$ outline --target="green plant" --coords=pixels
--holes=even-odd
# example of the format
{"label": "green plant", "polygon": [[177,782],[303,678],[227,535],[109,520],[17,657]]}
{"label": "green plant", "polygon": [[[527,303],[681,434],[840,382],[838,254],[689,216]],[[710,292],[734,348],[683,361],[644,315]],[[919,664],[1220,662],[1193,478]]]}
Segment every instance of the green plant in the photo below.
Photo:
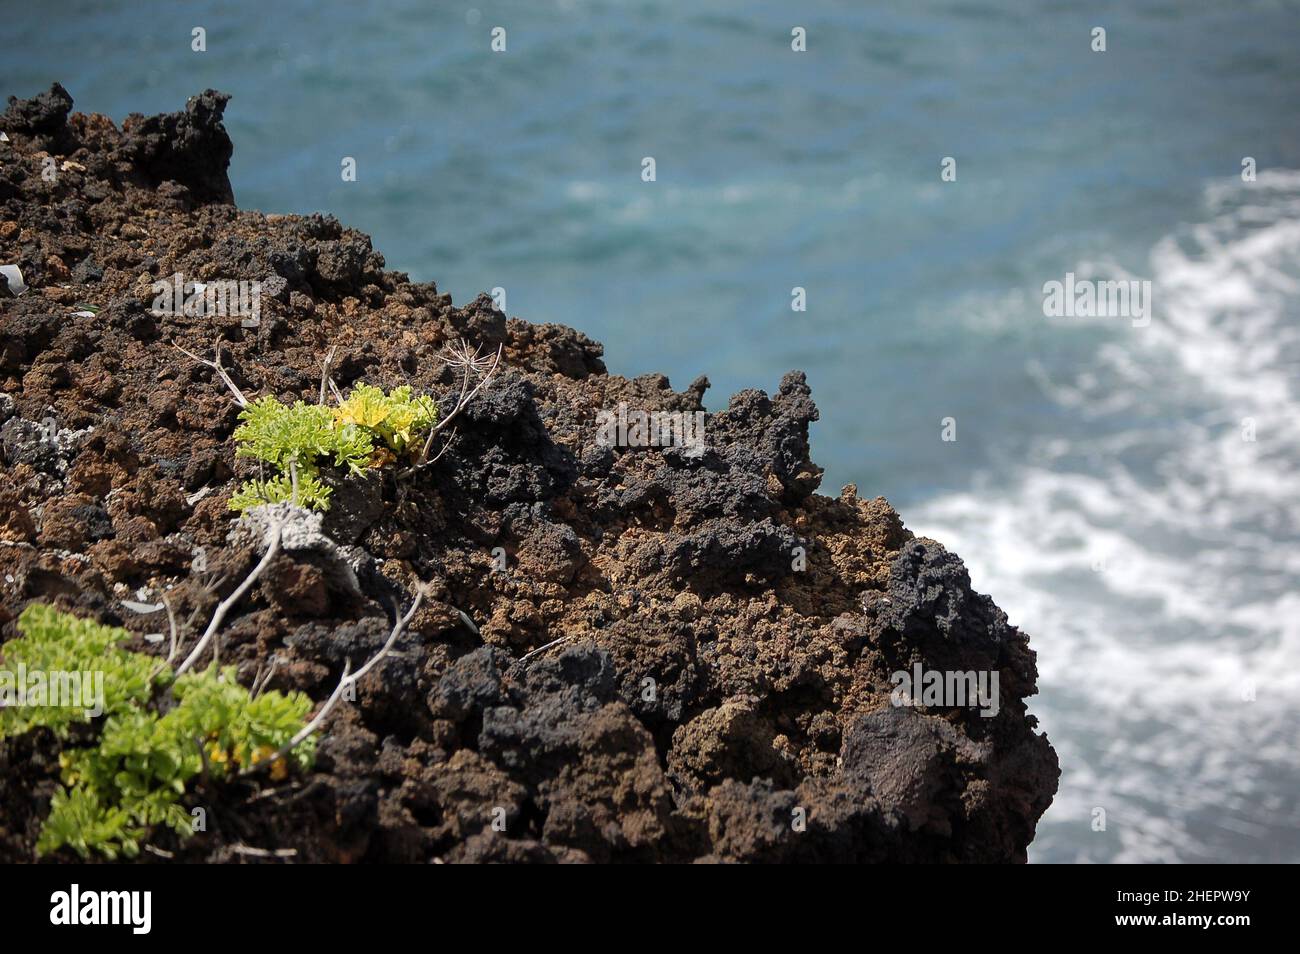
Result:
{"label": "green plant", "polygon": [[[408,454],[410,464],[397,474],[403,480],[436,462],[451,444],[453,430],[439,453],[430,457],[434,442],[498,373],[505,347],[503,342],[493,354],[462,340],[443,349],[443,363],[460,385],[445,415],[429,396],[413,396],[410,386],[401,386],[386,394],[381,389],[359,382],[345,401],[329,373],[336,349],[332,347],[323,359],[318,402],[312,406],[300,400],[288,406],[267,395],[251,403],[222,363],[222,343],[217,339],[212,360],[204,359],[173,342],[174,349],[212,370],[239,406],[242,424],[235,432],[239,456],[252,456],[276,468],[277,474],[248,481],[231,497],[230,508],[242,512],[260,505],[287,502],[323,511],[329,508],[330,487],[318,478],[321,461],[333,458],[334,467],[346,466],[354,475],[396,461],[399,455]],[[326,406],[326,397],[331,391],[339,404],[332,410]],[[414,441],[423,432],[424,442]]]}
{"label": "green plant", "polygon": [[[94,672],[103,674],[103,714],[110,715],[147,703],[156,687],[167,681],[155,658],[122,649],[119,644],[129,637],[128,631],[62,613],[49,606],[32,603],[20,616],[18,627],[21,635],[2,645],[4,663],[0,666],[0,686],[17,683],[23,673],[41,674]],[[7,705],[0,708],[0,740],[42,726],[51,729],[58,738],[65,739],[74,724],[91,720],[84,707],[49,705]]]}
{"label": "green plant", "polygon": [[[300,693],[285,695],[272,691],[254,698],[236,680],[233,666],[218,673],[214,668],[180,676],[171,688],[179,703],[164,715],[135,708],[107,719],[97,747],[67,751],[59,757],[65,789],[56,796],[38,842],[38,852],[45,853],[66,845],[84,855],[92,848],[112,857],[119,850],[130,856],[138,853],[140,839],[155,825],[166,825],[183,838],[192,833],[192,818],[181,801],[189,782],[201,773],[218,782],[271,757],[301,729],[312,702]],[[310,765],[315,747],[310,738],[287,756],[304,769]],[[282,757],[270,770],[273,781],[286,777],[289,766]]]}
{"label": "green plant", "polygon": [[413,396],[411,386],[401,386],[385,394],[381,389],[359,382],[346,400],[332,409],[322,404],[308,404],[300,400],[289,406],[268,395],[246,405],[240,413],[241,424],[235,432],[239,456],[254,457],[279,471],[271,479],[246,481],[230,501],[231,508],[241,512],[257,505],[287,501],[318,510],[328,510],[331,489],[319,479],[323,461],[358,475],[391,462],[407,451],[416,437],[434,427],[438,419],[438,405],[428,396]]}
{"label": "green plant", "polygon": [[[291,764],[308,767],[314,755],[314,740],[302,731],[312,703],[303,693],[264,692],[255,697],[236,681],[234,667],[188,672],[174,679],[168,663],[121,647],[130,634],[34,603],[18,619],[19,637],[5,644],[0,679],[25,671],[102,671],[104,725],[94,746],[64,749],[60,756],[62,788],[56,792],[37,843],[38,853],[45,854],[66,846],[85,857],[93,850],[111,858],[136,855],[151,826],[165,825],[184,838],[192,833],[191,818],[182,801],[189,783],[199,775],[218,781],[270,761],[271,779],[284,778]],[[0,740],[43,725],[65,741],[74,721],[88,721],[83,709],[54,706],[0,707]]]}
{"label": "green plant", "polygon": [[344,429],[354,426],[377,435],[393,453],[400,454],[406,451],[414,437],[430,428],[437,422],[438,410],[436,403],[427,396],[414,397],[410,385],[400,386],[385,395],[382,390],[359,382],[349,396],[333,412],[335,425]]}

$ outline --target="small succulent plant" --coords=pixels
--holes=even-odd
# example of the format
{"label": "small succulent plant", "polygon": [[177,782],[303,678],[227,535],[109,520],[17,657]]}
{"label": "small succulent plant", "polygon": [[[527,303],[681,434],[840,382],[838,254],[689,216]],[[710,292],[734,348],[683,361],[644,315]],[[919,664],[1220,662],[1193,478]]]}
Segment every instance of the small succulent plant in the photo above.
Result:
{"label": "small succulent plant", "polygon": [[239,456],[253,457],[275,468],[277,473],[268,479],[248,480],[231,499],[230,508],[241,511],[267,503],[289,502],[319,510],[328,510],[330,489],[320,478],[320,467],[329,465],[358,475],[394,462],[410,449],[416,438],[432,429],[438,420],[438,406],[429,396],[413,396],[411,386],[403,385],[385,394],[382,389],[361,383],[353,388],[348,398],[334,407],[298,401],[289,406],[268,395],[250,403],[239,414],[242,423],[235,432]]}

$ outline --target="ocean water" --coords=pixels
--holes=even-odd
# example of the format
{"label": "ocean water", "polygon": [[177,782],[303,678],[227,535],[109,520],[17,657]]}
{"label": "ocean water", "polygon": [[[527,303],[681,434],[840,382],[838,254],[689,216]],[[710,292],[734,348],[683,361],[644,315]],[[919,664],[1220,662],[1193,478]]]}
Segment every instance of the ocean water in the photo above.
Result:
{"label": "ocean water", "polygon": [[[953,547],[1039,652],[1040,694],[1031,704],[1062,758],[1061,789],[1029,853],[1036,862],[1300,861],[1300,24],[1294,0],[1063,3],[1038,0],[960,0],[866,4],[635,0],[438,3],[21,3],[3,2],[0,89],[27,97],[60,80],[88,112],[170,111],[208,85],[233,93],[226,121],[237,146],[230,173],[240,205],[282,212],[328,211],[372,236],[390,264],[464,299],[499,286],[511,315],[572,324],[605,343],[614,373],[666,372],[678,388],[707,373],[711,409],[745,386],[773,389],[786,369],[805,369],[822,413],[812,440],[828,493],[849,482],[892,499],[910,526]],[[1044,318],[1042,286],[1066,276],[1152,281],[1151,320]],[[807,52],[791,51],[791,28],[807,30]],[[342,157],[356,159],[357,182],[341,182]],[[492,28],[505,28],[506,52],[491,52]],[[1107,52],[1090,49],[1096,26],[1106,28]],[[206,29],[206,52],[191,50],[191,30]],[[956,159],[956,181],[940,180],[943,158]],[[807,311],[790,309],[795,286],[806,289]],[[1256,181],[1242,182],[1242,158],[1256,160]],[[655,182],[642,181],[642,158],[655,158]],[[942,441],[944,418],[955,419],[956,441]]]}

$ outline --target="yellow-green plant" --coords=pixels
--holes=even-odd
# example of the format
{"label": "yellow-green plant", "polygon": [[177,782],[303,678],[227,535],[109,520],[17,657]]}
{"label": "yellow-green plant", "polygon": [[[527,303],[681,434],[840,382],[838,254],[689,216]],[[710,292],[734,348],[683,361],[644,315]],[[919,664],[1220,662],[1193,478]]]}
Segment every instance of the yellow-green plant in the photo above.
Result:
{"label": "yellow-green plant", "polygon": [[20,674],[68,672],[102,674],[102,694],[93,717],[83,706],[0,706],[0,740],[44,725],[62,741],[68,740],[74,723],[104,717],[97,741],[90,746],[65,748],[60,755],[62,786],[54,795],[36,847],[41,855],[67,846],[85,858],[93,851],[111,858],[136,855],[152,826],[165,825],[184,838],[193,833],[191,817],[182,802],[189,783],[201,774],[218,781],[275,757],[269,768],[272,779],[284,778],[291,766],[309,767],[315,752],[311,735],[276,758],[303,728],[312,703],[303,693],[263,692],[255,697],[236,681],[234,667],[187,672],[176,678],[162,660],[121,647],[129,635],[125,629],[105,626],[34,603],[18,618],[20,636],[3,645],[0,685],[13,685]]}
{"label": "yellow-green plant", "polygon": [[434,427],[438,419],[438,405],[428,396],[413,396],[411,386],[401,386],[385,394],[382,389],[359,382],[346,400],[334,408],[298,401],[289,406],[268,395],[246,405],[239,416],[242,423],[235,433],[238,455],[256,458],[278,471],[268,479],[250,480],[231,498],[230,507],[240,512],[262,504],[288,501],[318,510],[328,510],[331,488],[320,480],[320,466],[327,463],[358,475],[391,462],[408,450],[416,437]]}

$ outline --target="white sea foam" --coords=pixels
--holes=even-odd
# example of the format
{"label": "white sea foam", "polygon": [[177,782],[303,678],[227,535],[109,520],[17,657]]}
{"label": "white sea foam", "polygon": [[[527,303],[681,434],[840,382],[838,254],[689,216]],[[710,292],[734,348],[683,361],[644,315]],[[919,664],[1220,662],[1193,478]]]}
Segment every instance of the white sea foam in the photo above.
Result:
{"label": "white sea foam", "polygon": [[[993,594],[1039,653],[1041,695],[1031,702],[1062,758],[1061,790],[1042,823],[1031,857],[1087,861],[1300,860],[1300,757],[1295,747],[1300,721],[1300,411],[1295,371],[1300,355],[1300,172],[1263,173],[1255,184],[1215,183],[1206,190],[1206,222],[1156,243],[1147,275],[1155,281],[1155,318],[1148,328],[1117,330],[1069,380],[1054,380],[1040,363],[1028,369],[1062,413],[1115,426],[1077,429],[1096,436],[1073,440],[1043,435],[1014,474],[988,475],[968,491],[946,495],[910,509],[911,528],[944,541],[967,561],[976,588]],[[1126,277],[1113,263],[1083,263],[1076,270]],[[1093,810],[1106,809],[1107,831],[1092,832]],[[1257,440],[1242,440],[1244,419],[1253,419]]]}

